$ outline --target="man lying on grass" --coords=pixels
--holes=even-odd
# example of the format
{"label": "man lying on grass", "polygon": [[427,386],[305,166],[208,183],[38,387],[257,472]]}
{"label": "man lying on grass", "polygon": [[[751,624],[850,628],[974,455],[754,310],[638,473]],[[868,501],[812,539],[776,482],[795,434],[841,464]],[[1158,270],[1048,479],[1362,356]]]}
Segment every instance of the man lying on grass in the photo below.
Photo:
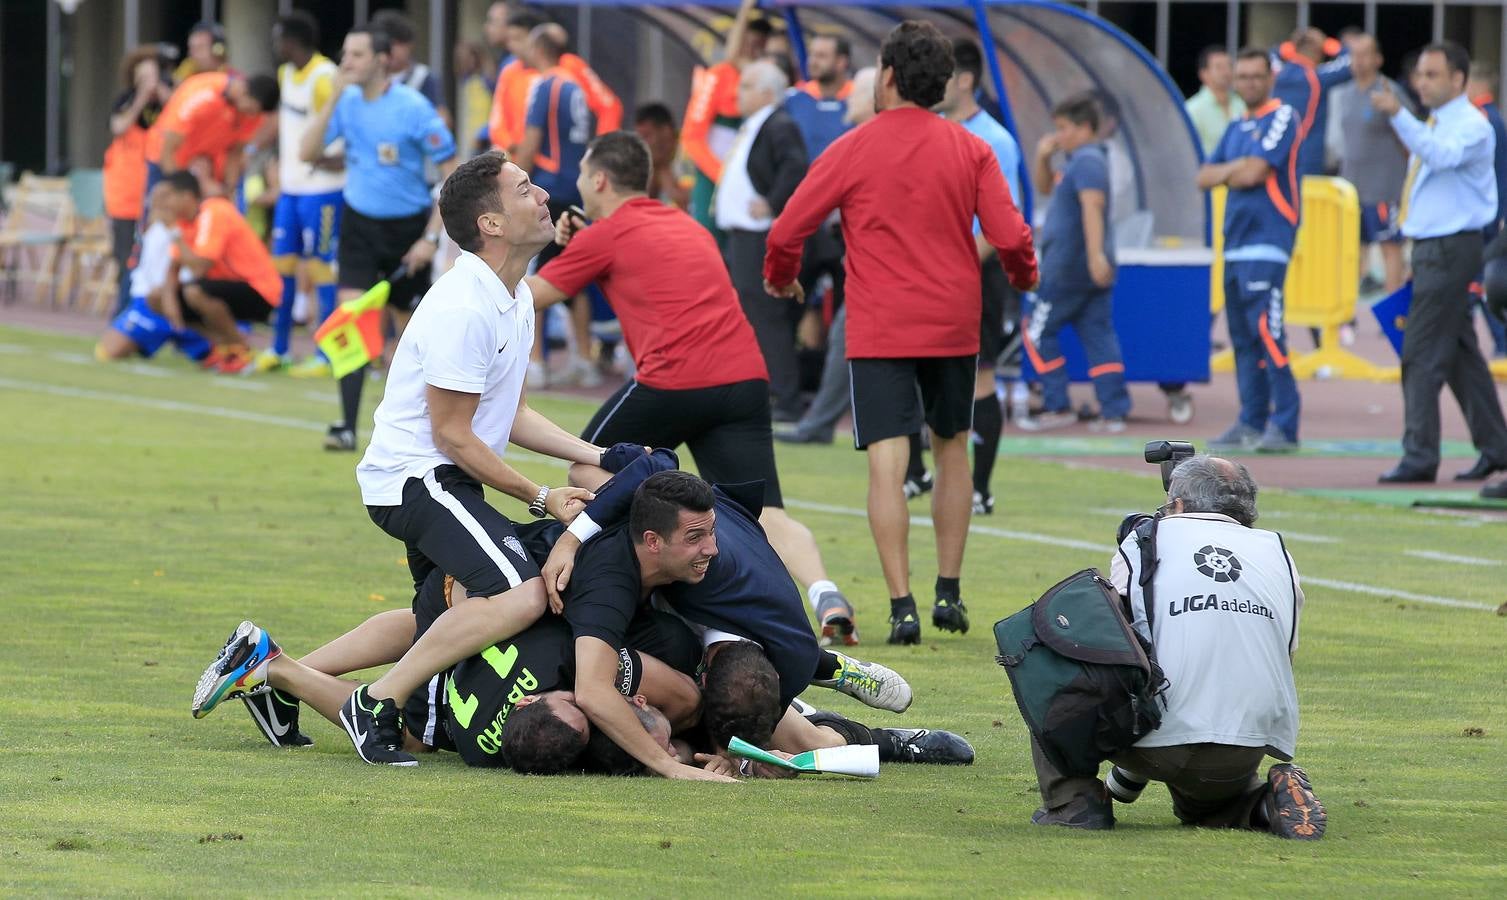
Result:
{"label": "man lying on grass", "polygon": [[[633,640],[676,662],[673,666],[644,651],[621,649],[617,684],[632,715],[664,755],[680,763],[704,765],[719,773],[737,772],[728,758],[716,754],[733,734],[786,754],[850,743],[879,743],[882,760],[917,762],[970,762],[973,752],[962,739],[944,732],[906,729],[867,729],[842,717],[803,707],[810,720],[788,711],[776,730],[777,676],[763,652],[749,642],[715,644],[705,680],[716,726],[700,733],[694,726],[700,714],[701,692],[685,672],[700,662],[700,649],[691,631],[675,616],[650,610],[632,629]],[[590,724],[575,701],[571,631],[559,618],[547,617],[514,638],[466,660],[413,696],[403,711],[405,751],[414,754],[442,749],[457,752],[469,766],[509,766],[527,775],[584,771],[623,775],[644,773],[646,768]],[[205,698],[195,714],[206,715],[222,700],[239,696],[273,746],[294,747],[313,743],[297,729],[300,699],[335,724],[350,683],[307,664],[338,668],[401,654],[404,627],[416,622],[420,631],[465,592],[455,581],[436,572],[426,580],[414,610],[382,613],[300,661],[290,659],[261,627],[243,622],[204,678]],[[774,774],[761,766],[754,774]]]}

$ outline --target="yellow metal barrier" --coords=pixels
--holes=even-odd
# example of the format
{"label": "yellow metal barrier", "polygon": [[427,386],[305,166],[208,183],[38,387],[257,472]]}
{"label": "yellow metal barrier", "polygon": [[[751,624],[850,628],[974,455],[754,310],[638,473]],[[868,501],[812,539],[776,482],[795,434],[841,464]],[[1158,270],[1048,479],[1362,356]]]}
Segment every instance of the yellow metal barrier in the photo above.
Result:
{"label": "yellow metal barrier", "polygon": [[[1293,373],[1299,378],[1322,377],[1375,380],[1394,380],[1396,370],[1380,367],[1340,346],[1339,327],[1355,318],[1358,293],[1359,251],[1359,204],[1354,187],[1343,179],[1311,176],[1302,180],[1302,221],[1284,285],[1284,325],[1320,329],[1320,348],[1308,353],[1291,355]],[[1211,193],[1214,261],[1211,270],[1211,308],[1216,314],[1225,307],[1222,227],[1226,189],[1220,186]],[[1229,350],[1216,355],[1211,362],[1214,371],[1233,371],[1233,355]]]}

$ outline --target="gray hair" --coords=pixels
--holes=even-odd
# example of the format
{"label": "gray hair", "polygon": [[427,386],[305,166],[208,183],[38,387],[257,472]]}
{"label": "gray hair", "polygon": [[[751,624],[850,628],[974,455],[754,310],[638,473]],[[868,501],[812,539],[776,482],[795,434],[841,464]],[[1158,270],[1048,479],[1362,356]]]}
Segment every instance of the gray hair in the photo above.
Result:
{"label": "gray hair", "polygon": [[1206,455],[1199,455],[1183,461],[1173,472],[1168,489],[1169,500],[1181,500],[1185,513],[1217,513],[1229,516],[1244,526],[1253,526],[1258,514],[1256,505],[1257,487],[1248,469],[1240,463]]}
{"label": "gray hair", "polygon": [[788,79],[778,66],[771,62],[764,60],[759,60],[745,67],[744,72],[756,86],[771,93],[777,101],[790,85]]}

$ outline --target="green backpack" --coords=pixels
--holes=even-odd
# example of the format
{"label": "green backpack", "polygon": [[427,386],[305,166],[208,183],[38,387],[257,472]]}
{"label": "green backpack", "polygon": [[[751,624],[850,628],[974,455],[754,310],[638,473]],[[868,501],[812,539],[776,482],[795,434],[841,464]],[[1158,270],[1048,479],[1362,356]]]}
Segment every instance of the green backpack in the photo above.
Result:
{"label": "green backpack", "polygon": [[1064,775],[1094,777],[1103,761],[1127,749],[1161,724],[1159,697],[1166,683],[1150,649],[1128,623],[1117,590],[1094,569],[1085,569],[1058,583],[1028,607],[994,625],[999,654],[995,660],[1005,668],[1024,721],[1050,762]]}

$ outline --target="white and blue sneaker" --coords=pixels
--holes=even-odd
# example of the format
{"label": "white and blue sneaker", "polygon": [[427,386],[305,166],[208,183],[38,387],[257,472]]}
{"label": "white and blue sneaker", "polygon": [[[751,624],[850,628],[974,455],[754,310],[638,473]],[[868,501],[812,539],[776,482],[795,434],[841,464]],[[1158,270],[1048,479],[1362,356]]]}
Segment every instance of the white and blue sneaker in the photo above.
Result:
{"label": "white and blue sneaker", "polygon": [[811,685],[826,687],[847,695],[870,707],[898,713],[906,711],[912,701],[912,689],[906,680],[894,670],[875,662],[858,660],[841,653],[832,652],[839,661],[838,667],[828,679],[812,679]]}
{"label": "white and blue sneaker", "polygon": [[283,652],[264,630],[249,621],[243,621],[232,634],[216,658],[203,673],[195,689],[191,711],[195,718],[204,718],[223,700],[252,692],[266,683],[268,663]]}

